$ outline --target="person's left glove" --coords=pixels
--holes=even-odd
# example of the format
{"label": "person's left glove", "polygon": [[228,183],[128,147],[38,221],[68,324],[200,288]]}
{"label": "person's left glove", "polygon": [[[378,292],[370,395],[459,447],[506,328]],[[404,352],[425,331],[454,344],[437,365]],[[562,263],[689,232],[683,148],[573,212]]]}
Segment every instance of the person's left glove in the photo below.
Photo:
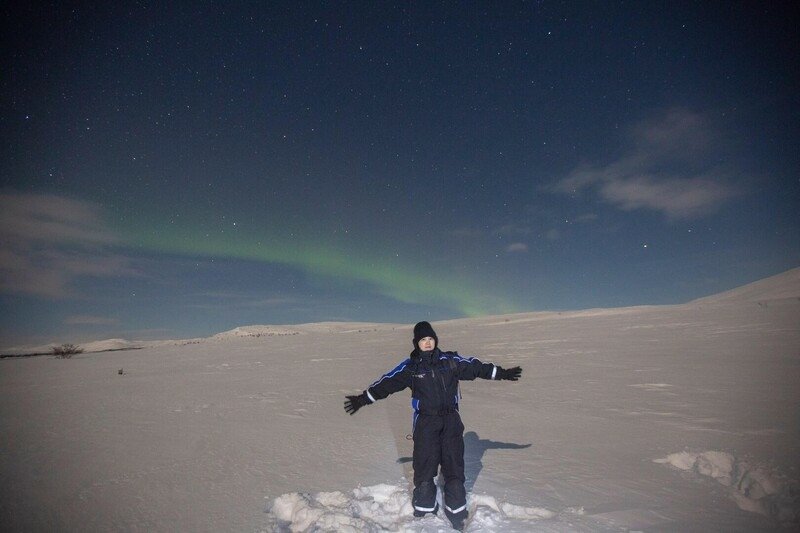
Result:
{"label": "person's left glove", "polygon": [[505,369],[498,367],[497,371],[496,380],[506,380],[517,381],[521,376],[522,371],[521,367],[517,366],[509,369]]}
{"label": "person's left glove", "polygon": [[365,392],[360,395],[356,396],[346,396],[347,399],[344,403],[344,407],[345,411],[351,415],[355,414],[360,408],[371,403],[372,403]]}

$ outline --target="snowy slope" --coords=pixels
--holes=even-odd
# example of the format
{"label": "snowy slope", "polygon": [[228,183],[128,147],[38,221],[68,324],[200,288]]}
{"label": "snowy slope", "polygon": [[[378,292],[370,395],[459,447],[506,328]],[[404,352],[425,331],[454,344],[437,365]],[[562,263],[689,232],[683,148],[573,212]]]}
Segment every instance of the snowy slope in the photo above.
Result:
{"label": "snowy slope", "polygon": [[788,298],[800,298],[800,266],[783,273],[742,286],[725,292],[695,300],[691,303],[709,303],[739,301],[744,302],[766,302]]}
{"label": "snowy slope", "polygon": [[[94,352],[100,352],[116,350],[123,350],[138,349],[154,342],[131,341],[124,339],[115,338],[88,342],[77,345],[82,351],[87,353]],[[54,348],[62,345],[59,342],[45,345],[22,347],[12,347],[3,349],[0,353],[20,355],[29,354],[52,354]],[[163,341],[156,341],[159,344]]]}
{"label": "snowy slope", "polygon": [[[411,325],[342,325],[298,328],[296,335],[237,335],[150,344],[139,350],[79,354],[69,361],[45,357],[0,360],[0,530],[93,531],[119,530],[176,531],[432,531],[449,531],[443,517],[411,518],[408,502],[410,408],[407,390],[347,417],[342,408],[344,395],[358,392],[409,354]],[[444,348],[525,370],[519,383],[478,381],[463,384],[462,417],[465,424],[467,486],[472,519],[468,531],[770,531],[796,528],[800,446],[800,301],[793,298],[751,296],[744,298],[672,306],[515,315],[434,323]],[[795,277],[778,294],[791,294]]]}

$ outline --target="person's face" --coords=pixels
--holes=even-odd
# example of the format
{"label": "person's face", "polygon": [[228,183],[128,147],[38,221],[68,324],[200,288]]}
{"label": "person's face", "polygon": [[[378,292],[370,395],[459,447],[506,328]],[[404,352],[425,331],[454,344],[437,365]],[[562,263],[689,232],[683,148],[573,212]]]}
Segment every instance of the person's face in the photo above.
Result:
{"label": "person's face", "polygon": [[435,341],[433,337],[428,336],[421,339],[418,342],[419,349],[422,351],[429,351],[434,349],[435,345]]}

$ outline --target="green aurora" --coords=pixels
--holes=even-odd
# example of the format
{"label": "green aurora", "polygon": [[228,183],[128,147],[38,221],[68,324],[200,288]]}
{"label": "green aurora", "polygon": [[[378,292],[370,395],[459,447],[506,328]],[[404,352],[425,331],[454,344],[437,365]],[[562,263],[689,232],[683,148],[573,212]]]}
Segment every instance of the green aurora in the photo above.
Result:
{"label": "green aurora", "polygon": [[433,273],[399,264],[395,258],[391,262],[377,256],[367,257],[360,253],[305,239],[296,238],[291,241],[274,237],[254,237],[238,232],[205,232],[169,224],[163,229],[126,228],[118,231],[126,245],[147,251],[193,257],[248,260],[293,267],[313,276],[324,278],[329,281],[363,282],[367,286],[366,290],[404,303],[436,306],[451,309],[466,317],[517,312],[519,308],[499,295],[501,291],[481,291],[474,288],[486,286],[457,273],[437,271]]}

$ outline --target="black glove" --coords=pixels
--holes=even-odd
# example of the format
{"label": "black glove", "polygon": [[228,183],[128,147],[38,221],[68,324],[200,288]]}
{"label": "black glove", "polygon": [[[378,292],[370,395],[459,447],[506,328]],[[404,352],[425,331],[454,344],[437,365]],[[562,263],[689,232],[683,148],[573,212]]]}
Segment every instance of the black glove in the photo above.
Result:
{"label": "black glove", "polygon": [[344,403],[344,407],[345,411],[351,415],[355,414],[360,408],[371,403],[365,392],[360,395],[356,396],[346,396],[347,399]]}
{"label": "black glove", "polygon": [[498,366],[496,377],[497,380],[506,380],[517,381],[521,376],[522,371],[521,367],[517,366],[509,369],[504,369]]}

